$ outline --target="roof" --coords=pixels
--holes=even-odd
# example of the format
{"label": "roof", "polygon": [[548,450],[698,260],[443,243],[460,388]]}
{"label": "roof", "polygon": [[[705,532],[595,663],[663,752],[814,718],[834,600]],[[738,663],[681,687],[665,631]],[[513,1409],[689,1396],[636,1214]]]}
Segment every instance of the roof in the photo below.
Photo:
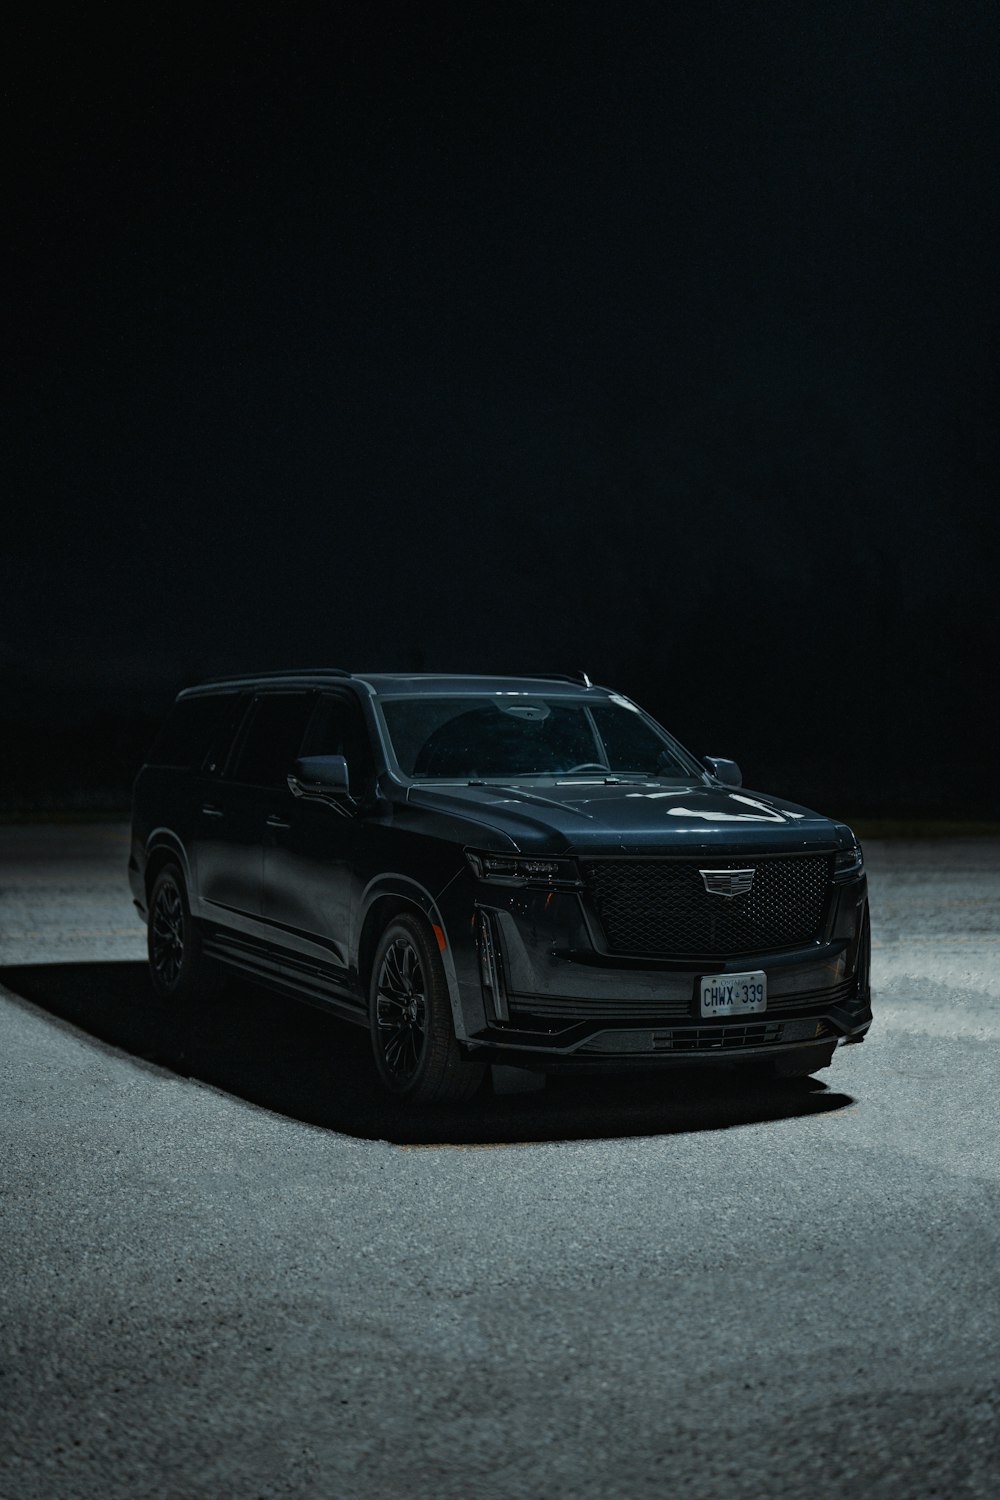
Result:
{"label": "roof", "polygon": [[574,696],[584,693],[604,696],[609,690],[593,686],[583,673],[573,676],[567,674],[507,676],[487,675],[412,673],[350,673],[340,668],[299,668],[218,679],[186,689],[180,696],[196,695],[208,692],[265,687],[321,687],[353,681],[367,686],[380,697],[443,694],[538,693],[544,691],[547,695]]}

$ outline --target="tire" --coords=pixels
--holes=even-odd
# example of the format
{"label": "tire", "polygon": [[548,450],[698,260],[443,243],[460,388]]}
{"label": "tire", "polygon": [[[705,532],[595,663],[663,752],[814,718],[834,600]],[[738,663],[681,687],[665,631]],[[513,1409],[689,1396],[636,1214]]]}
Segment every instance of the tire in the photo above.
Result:
{"label": "tire", "polygon": [[157,997],[178,1007],[188,1006],[197,1000],[206,998],[216,988],[217,972],[203,954],[201,938],[190,911],[184,879],[178,866],[168,863],[157,874],[150,893],[147,947],[151,983]]}
{"label": "tire", "polygon": [[437,946],[425,922],[415,915],[403,914],[390,920],[376,947],[369,988],[369,1024],[377,1074],[388,1091],[412,1104],[458,1103],[468,1099],[480,1088],[486,1065],[464,1057],[456,1040],[446,979]]}

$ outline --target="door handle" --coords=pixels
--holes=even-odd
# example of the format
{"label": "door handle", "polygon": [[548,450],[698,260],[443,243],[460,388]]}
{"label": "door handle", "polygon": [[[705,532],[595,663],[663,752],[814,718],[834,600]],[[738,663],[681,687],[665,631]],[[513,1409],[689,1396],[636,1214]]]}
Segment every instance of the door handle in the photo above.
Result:
{"label": "door handle", "polygon": [[211,805],[203,805],[201,810],[204,815],[220,818],[224,816],[223,810]]}
{"label": "door handle", "polygon": [[273,829],[289,830],[291,826],[288,822],[274,815],[270,815],[266,820],[266,826]]}

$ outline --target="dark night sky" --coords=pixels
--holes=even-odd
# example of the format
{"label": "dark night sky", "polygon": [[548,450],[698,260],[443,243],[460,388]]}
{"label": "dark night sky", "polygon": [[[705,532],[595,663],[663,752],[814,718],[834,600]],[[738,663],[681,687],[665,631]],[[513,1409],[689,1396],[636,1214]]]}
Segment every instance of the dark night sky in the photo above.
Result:
{"label": "dark night sky", "polygon": [[0,668],[13,721],[78,713],[80,688],[118,713],[157,712],[169,690],[217,670],[326,661],[353,667],[588,671],[643,700],[698,751],[735,754],[751,783],[858,806],[980,807],[992,794],[997,735],[998,255],[997,5],[990,3],[697,4],[375,4],[114,9],[20,27],[7,79],[17,157],[9,457]]}

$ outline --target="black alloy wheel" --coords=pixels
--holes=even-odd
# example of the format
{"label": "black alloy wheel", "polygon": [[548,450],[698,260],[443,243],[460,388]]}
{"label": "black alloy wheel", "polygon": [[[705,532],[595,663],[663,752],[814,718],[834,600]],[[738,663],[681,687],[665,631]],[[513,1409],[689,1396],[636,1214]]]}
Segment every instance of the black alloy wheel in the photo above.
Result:
{"label": "black alloy wheel", "polygon": [[464,1056],[455,1037],[447,982],[435,940],[426,923],[416,914],[405,913],[393,919],[383,933],[376,950],[372,971],[369,1012],[371,1036],[377,1072],[386,1089],[415,1103],[459,1102],[472,1096],[482,1081],[486,1066]]}
{"label": "black alloy wheel", "polygon": [[156,989],[167,994],[175,990],[183,968],[186,920],[181,893],[173,879],[160,879],[157,883],[151,907],[149,922],[149,956]]}
{"label": "black alloy wheel", "polygon": [[417,1070],[426,1042],[426,1000],[419,956],[412,942],[399,936],[385,949],[376,986],[376,1024],[383,1058],[388,1071],[403,1087]]}
{"label": "black alloy wheel", "polygon": [[182,1005],[207,994],[214,986],[216,972],[203,955],[200,935],[191,915],[183,877],[177,865],[167,864],[156,874],[150,895],[147,940],[150,978],[154,992],[161,999]]}

